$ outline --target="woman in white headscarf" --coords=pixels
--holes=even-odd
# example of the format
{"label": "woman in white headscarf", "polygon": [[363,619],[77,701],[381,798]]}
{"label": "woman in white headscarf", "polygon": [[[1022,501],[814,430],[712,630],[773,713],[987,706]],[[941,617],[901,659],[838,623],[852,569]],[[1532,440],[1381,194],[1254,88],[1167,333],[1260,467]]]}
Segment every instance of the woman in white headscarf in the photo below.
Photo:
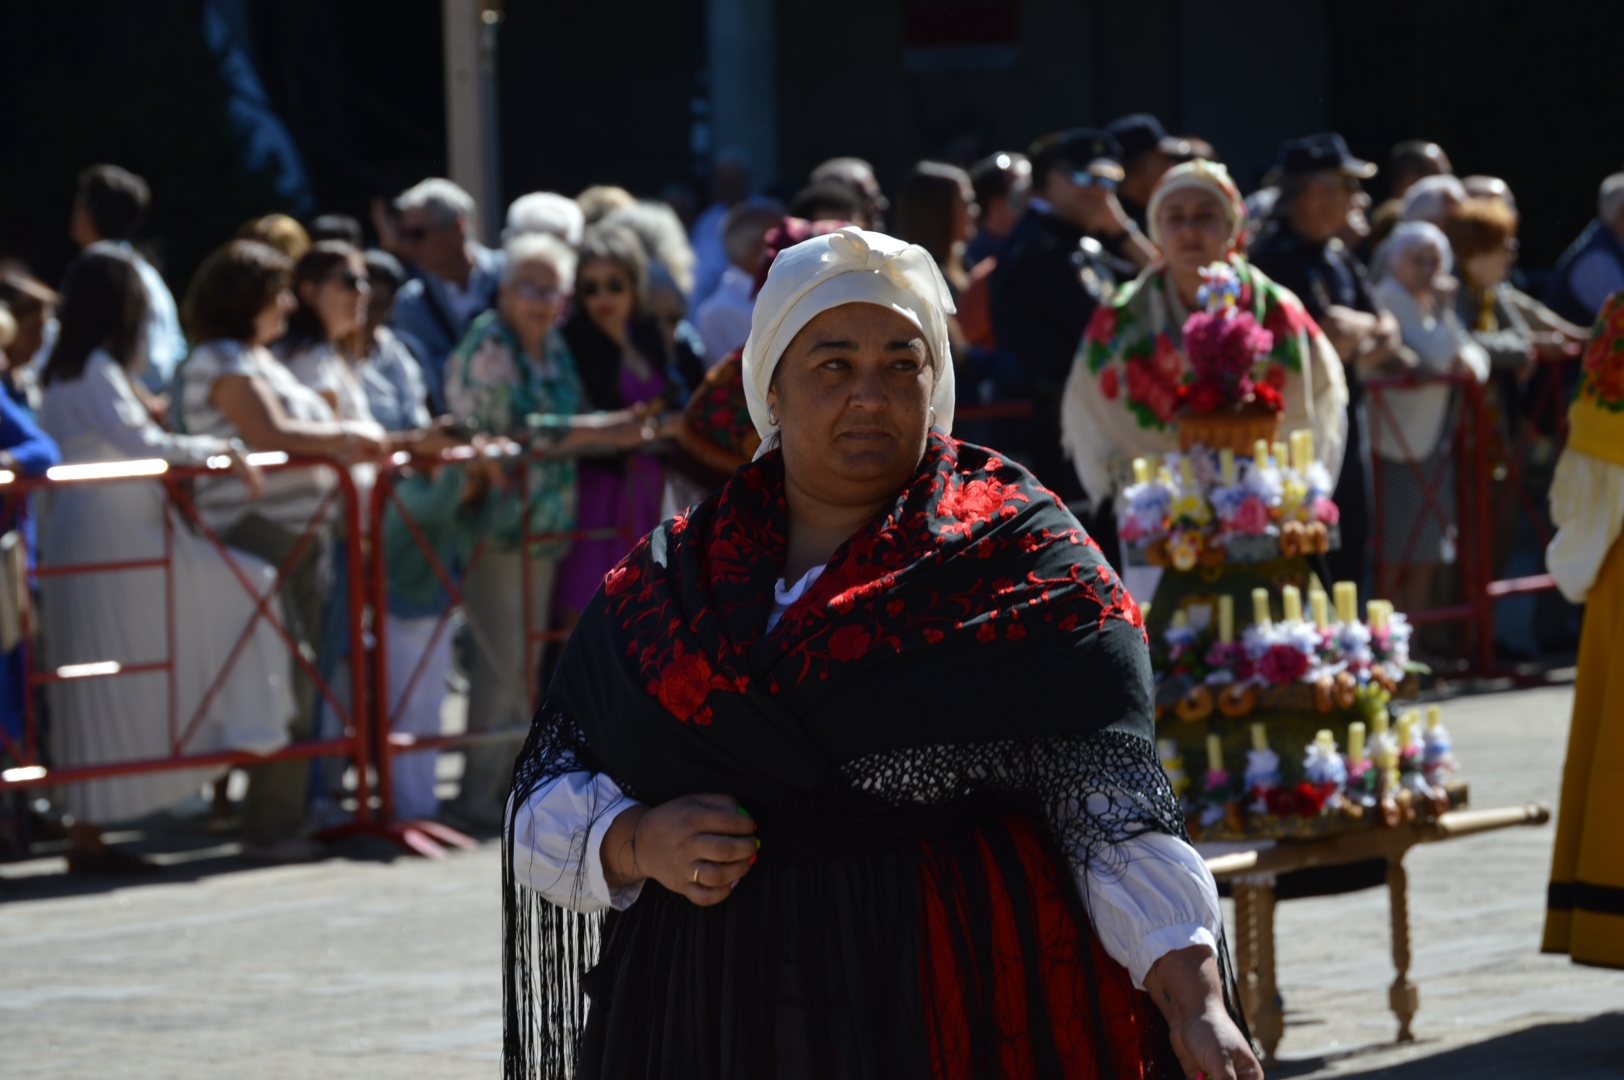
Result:
{"label": "woman in white headscarf", "polygon": [[1021,467],[950,437],[954,397],[945,320],[952,308],[939,270],[924,249],[851,227],[798,244],[779,255],[758,298],[743,363],[745,394],[763,446],[716,494],[653,531],[608,576],[571,637],[518,766],[506,833],[507,1075],[605,1077],[918,1077],[1263,1075],[1224,1004],[1220,911],[1211,877],[1191,848],[1154,749],[1148,656],[1139,612],[1071,514]]}
{"label": "woman in white headscarf", "polygon": [[[1379,537],[1382,571],[1375,584],[1376,595],[1390,597],[1402,610],[1413,611],[1445,604],[1449,598],[1439,591],[1446,586],[1434,568],[1453,561],[1457,518],[1452,416],[1459,393],[1453,383],[1424,381],[1415,387],[1390,387],[1371,392],[1366,403],[1367,420],[1380,489],[1382,527]],[[1459,325],[1453,305],[1458,282],[1449,275],[1454,261],[1448,240],[1438,227],[1426,221],[1403,221],[1386,240],[1383,275],[1371,291],[1375,300],[1398,320],[1404,345],[1416,359],[1415,373],[1423,378],[1466,373],[1481,385],[1489,378],[1490,359],[1486,351]]]}
{"label": "woman in white headscarf", "polygon": [[1250,264],[1239,247],[1247,209],[1224,166],[1199,159],[1173,168],[1157,184],[1147,209],[1150,236],[1163,255],[1097,309],[1086,330],[1066,386],[1063,405],[1063,439],[1085,490],[1097,504],[1131,481],[1133,460],[1180,449],[1177,430],[1178,389],[1191,372],[1183,350],[1182,327],[1196,305],[1202,270],[1215,262],[1228,262],[1241,282],[1239,305],[1273,336],[1265,381],[1285,399],[1281,430],[1311,430],[1317,459],[1338,476],[1345,439],[1347,389],[1341,360],[1295,296]]}

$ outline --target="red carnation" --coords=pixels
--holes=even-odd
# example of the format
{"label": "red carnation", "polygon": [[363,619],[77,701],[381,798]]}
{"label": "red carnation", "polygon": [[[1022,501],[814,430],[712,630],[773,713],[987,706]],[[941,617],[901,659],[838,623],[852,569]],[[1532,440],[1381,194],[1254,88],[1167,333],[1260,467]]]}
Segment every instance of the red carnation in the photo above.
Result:
{"label": "red carnation", "polygon": [[1117,369],[1113,366],[1109,366],[1100,375],[1100,386],[1101,392],[1106,399],[1112,401],[1116,400],[1120,392],[1120,381]]}
{"label": "red carnation", "polygon": [[1270,647],[1264,654],[1258,664],[1259,672],[1268,682],[1278,685],[1288,684],[1298,681],[1308,671],[1309,661],[1307,656],[1297,649],[1289,645],[1278,644]]}
{"label": "red carnation", "polygon": [[1265,405],[1272,411],[1278,413],[1284,411],[1285,405],[1283,397],[1279,390],[1266,382],[1257,384],[1254,388],[1256,400]]}

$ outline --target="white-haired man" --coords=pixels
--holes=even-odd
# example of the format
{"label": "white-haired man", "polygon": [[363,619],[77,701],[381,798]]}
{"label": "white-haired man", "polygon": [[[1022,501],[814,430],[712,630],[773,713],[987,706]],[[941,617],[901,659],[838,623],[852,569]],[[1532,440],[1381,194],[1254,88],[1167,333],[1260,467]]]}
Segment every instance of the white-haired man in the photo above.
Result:
{"label": "white-haired man", "polygon": [[459,186],[444,178],[429,178],[404,191],[395,201],[401,249],[421,275],[400,289],[389,324],[407,344],[421,364],[433,412],[444,414],[443,370],[447,358],[472,320],[493,306],[502,271],[502,254],[479,245],[468,232],[475,206],[473,198]]}
{"label": "white-haired man", "polygon": [[1614,173],[1602,182],[1598,195],[1598,215],[1559,259],[1547,282],[1544,297],[1546,304],[1560,315],[1582,326],[1590,325],[1607,298],[1624,287],[1624,173]]}

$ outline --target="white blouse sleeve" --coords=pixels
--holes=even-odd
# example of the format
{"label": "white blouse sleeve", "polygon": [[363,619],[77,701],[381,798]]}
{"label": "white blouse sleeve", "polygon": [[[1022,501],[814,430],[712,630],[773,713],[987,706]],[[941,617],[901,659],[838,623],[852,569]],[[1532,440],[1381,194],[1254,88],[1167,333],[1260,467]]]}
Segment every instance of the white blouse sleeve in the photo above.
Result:
{"label": "white blouse sleeve", "polygon": [[1584,604],[1609,552],[1624,531],[1624,467],[1577,451],[1569,446],[1558,460],[1550,490],[1551,519],[1558,529],[1546,551],[1546,566],[1564,596],[1573,604]]}
{"label": "white blouse sleeve", "polygon": [[1161,833],[1149,833],[1117,845],[1122,864],[1086,870],[1079,881],[1094,927],[1106,952],[1129,970],[1134,986],[1143,990],[1144,979],[1155,962],[1168,952],[1192,946],[1204,946],[1216,952],[1223,921],[1215,882],[1200,855],[1186,842]]}
{"label": "white blouse sleeve", "polygon": [[537,789],[517,811],[513,833],[513,862],[516,879],[557,905],[584,912],[627,908],[638,898],[642,883],[611,890],[605,878],[600,851],[603,837],[618,814],[637,803],[626,797],[607,774],[581,771],[564,774]]}
{"label": "white blouse sleeve", "polygon": [[160,458],[175,464],[200,464],[210,456],[224,452],[230,446],[225,440],[209,435],[180,435],[166,432],[152,418],[135,394],[123,369],[110,361],[89,364],[83,376],[85,386],[81,399],[83,423],[130,459]]}

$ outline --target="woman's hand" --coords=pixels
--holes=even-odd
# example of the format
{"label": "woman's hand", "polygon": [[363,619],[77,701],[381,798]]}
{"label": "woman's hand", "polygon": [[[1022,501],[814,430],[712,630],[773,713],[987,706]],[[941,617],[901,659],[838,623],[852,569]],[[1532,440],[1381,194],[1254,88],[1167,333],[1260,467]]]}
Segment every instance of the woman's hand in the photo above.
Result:
{"label": "woman's hand", "polygon": [[345,435],[344,456],[356,460],[373,460],[383,457],[388,451],[388,435],[378,424],[357,420],[340,421],[340,426]]}
{"label": "woman's hand", "polygon": [[654,807],[639,805],[620,812],[604,836],[600,853],[606,881],[611,888],[622,888],[651,879],[699,906],[711,906],[724,901],[753,864],[760,844],[753,836],[757,825],[731,795],[700,794],[678,798]]}
{"label": "woman's hand", "polygon": [[1169,1026],[1172,1045],[1188,1080],[1194,1080],[1203,1075],[1209,1080],[1263,1080],[1264,1071],[1225,1008],[1213,951],[1205,946],[1194,946],[1165,953],[1145,976],[1145,988],[1163,1012]]}
{"label": "woman's hand", "polygon": [[237,440],[233,440],[234,445],[228,450],[229,466],[231,470],[244,485],[250,500],[257,500],[263,492],[263,475],[260,469],[248,461],[247,451]]}

